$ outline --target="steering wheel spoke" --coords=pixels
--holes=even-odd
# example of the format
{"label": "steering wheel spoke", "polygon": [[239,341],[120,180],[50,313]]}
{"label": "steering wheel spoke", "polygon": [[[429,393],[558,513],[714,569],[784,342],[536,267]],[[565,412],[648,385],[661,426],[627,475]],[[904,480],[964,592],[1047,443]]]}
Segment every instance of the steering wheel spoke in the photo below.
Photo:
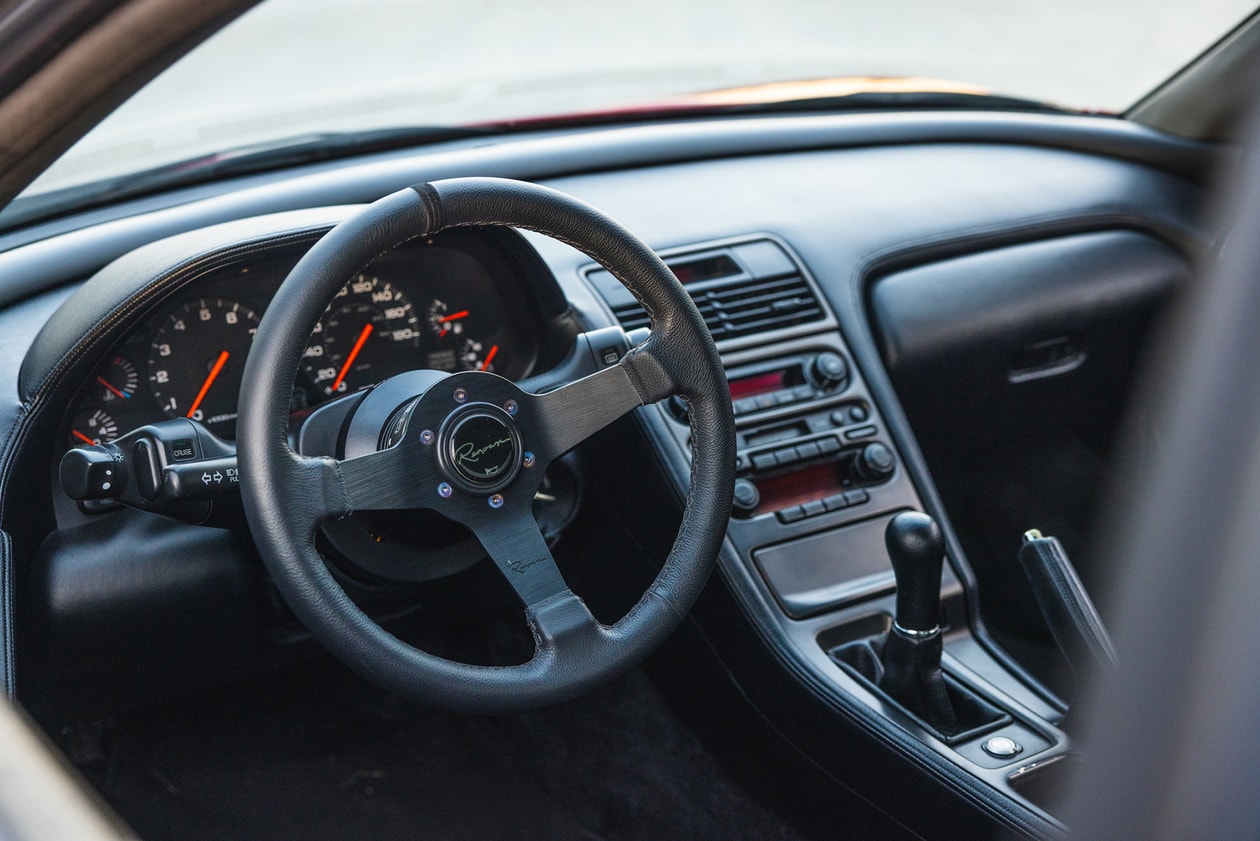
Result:
{"label": "steering wheel spoke", "polygon": [[350,511],[410,509],[431,508],[437,498],[436,489],[439,482],[429,460],[415,457],[417,447],[398,445],[388,449],[337,462]]}
{"label": "steering wheel spoke", "polygon": [[672,394],[669,389],[654,389],[637,376],[637,368],[643,361],[652,359],[649,352],[641,349],[620,363],[550,392],[537,396],[536,405],[541,429],[539,453],[546,463],[560,456],[637,407],[655,402]]}
{"label": "steering wheel spoke", "polygon": [[469,524],[489,556],[527,608],[569,589],[564,580],[537,523],[532,514],[530,502],[526,502],[513,506],[506,506],[492,517],[486,517]]}

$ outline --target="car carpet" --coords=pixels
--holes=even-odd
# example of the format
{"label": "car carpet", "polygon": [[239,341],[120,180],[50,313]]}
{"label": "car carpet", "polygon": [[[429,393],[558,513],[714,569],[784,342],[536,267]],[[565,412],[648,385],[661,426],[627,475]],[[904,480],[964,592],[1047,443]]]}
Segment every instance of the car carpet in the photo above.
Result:
{"label": "car carpet", "polygon": [[106,799],[143,838],[152,841],[212,841],[361,839],[574,839],[578,841],[618,841],[634,839],[797,839],[795,832],[740,791],[665,703],[645,675],[637,671],[581,699],[551,709],[495,718],[466,716],[425,710],[369,685],[336,666],[302,667],[181,702],[170,702],[118,718],[105,733],[105,764],[85,770]]}

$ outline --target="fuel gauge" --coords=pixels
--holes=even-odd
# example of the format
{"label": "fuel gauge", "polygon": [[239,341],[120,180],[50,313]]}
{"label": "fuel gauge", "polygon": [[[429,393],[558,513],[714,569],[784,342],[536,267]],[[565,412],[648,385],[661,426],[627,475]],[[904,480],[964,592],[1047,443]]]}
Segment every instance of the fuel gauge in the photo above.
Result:
{"label": "fuel gauge", "polygon": [[500,345],[487,343],[470,337],[464,341],[459,357],[460,367],[464,370],[470,370],[496,372],[502,367],[503,360],[500,355]]}

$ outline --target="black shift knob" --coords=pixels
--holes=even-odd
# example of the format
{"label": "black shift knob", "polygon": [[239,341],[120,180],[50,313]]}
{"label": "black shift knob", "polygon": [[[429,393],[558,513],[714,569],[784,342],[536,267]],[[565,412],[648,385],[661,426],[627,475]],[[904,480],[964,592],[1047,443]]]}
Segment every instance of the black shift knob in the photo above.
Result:
{"label": "black shift knob", "polygon": [[941,531],[934,519],[924,513],[908,511],[897,514],[888,524],[885,534],[885,542],[896,579],[896,624],[906,631],[923,633],[938,629],[940,618],[940,586],[944,549]]}

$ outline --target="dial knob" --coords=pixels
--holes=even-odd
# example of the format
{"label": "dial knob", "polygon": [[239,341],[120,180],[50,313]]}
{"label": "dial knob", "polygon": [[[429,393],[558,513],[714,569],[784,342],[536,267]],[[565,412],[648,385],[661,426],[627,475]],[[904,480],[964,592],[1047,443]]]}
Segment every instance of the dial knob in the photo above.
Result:
{"label": "dial knob", "polygon": [[886,445],[879,443],[871,443],[862,450],[857,459],[857,470],[862,478],[873,481],[878,481],[888,478],[895,470],[896,459],[893,453]]}
{"label": "dial knob", "polygon": [[810,374],[818,388],[829,390],[838,387],[848,379],[848,366],[843,356],[835,352],[827,351],[815,356],[810,366]]}
{"label": "dial knob", "polygon": [[735,482],[732,506],[734,516],[742,518],[750,517],[755,513],[760,501],[760,493],[755,484],[748,479],[740,478]]}

